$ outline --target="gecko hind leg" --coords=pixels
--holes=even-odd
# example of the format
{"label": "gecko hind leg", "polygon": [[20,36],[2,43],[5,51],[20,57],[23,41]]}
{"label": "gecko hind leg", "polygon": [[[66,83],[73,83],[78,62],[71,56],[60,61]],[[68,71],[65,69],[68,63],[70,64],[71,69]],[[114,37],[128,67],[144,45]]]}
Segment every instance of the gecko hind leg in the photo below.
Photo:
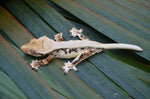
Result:
{"label": "gecko hind leg", "polygon": [[61,32],[55,35],[54,36],[54,40],[58,42],[64,41],[63,40],[63,36],[62,38],[63,33]]}
{"label": "gecko hind leg", "polygon": [[76,67],[78,63],[79,63],[83,60],[95,54],[96,53],[98,52],[94,49],[87,49],[89,50],[85,50],[80,53],[72,62],[68,61],[68,63],[64,63],[65,66],[62,66],[61,69],[64,69],[64,73],[65,75],[69,72],[68,71],[72,69],[77,72],[78,71],[77,67]]}
{"label": "gecko hind leg", "polygon": [[81,40],[89,40],[89,39],[85,37],[82,33],[83,32],[83,28],[82,28],[79,30],[77,30],[73,25],[71,30],[68,30],[69,33],[71,33],[70,36],[74,37],[78,36]]}
{"label": "gecko hind leg", "polygon": [[53,57],[53,55],[49,55],[46,59],[38,60],[32,60],[32,62],[28,65],[30,65],[32,69],[37,71],[39,66],[48,64],[49,62],[49,60],[50,62]]}

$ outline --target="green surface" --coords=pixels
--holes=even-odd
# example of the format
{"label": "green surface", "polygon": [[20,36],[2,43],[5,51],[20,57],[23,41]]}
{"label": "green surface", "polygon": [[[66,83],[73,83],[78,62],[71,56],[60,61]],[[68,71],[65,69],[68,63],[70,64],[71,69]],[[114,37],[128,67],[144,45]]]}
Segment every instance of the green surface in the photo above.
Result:
{"label": "green surface", "polygon": [[[22,1],[18,0],[3,0],[0,4],[0,99],[11,99],[9,98],[17,99],[66,99],[99,99],[103,98],[110,99],[126,99],[130,98],[141,99],[148,99],[150,96],[150,40],[150,18],[149,16],[150,2],[146,0],[126,0],[122,1],[116,0],[53,0],[26,0]],[[60,68],[67,60],[63,59],[53,59],[48,65],[40,67],[38,72],[34,72],[26,65],[36,58],[34,57],[26,55],[20,50],[20,46],[30,41],[30,39],[34,37],[38,38],[45,35],[52,39],[53,39],[53,35],[63,31],[64,40],[77,39],[69,37],[68,29],[71,29],[71,26],[75,26],[79,29],[83,27],[85,36],[92,40],[104,43],[110,43],[115,42],[135,44],[143,48],[144,52],[138,52],[123,50],[106,50],[103,52],[95,55],[85,60],[78,65],[79,72],[70,71],[68,75],[65,76]]]}

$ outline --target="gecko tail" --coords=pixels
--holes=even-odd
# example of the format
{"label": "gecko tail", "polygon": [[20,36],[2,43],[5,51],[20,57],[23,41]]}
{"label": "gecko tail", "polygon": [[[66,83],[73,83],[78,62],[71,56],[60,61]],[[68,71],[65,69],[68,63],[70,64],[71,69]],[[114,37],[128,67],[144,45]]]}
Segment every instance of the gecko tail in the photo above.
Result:
{"label": "gecko tail", "polygon": [[110,43],[112,44],[102,44],[103,48],[106,49],[125,49],[139,51],[143,51],[143,49],[136,45],[128,44],[116,43],[118,44],[114,43]]}

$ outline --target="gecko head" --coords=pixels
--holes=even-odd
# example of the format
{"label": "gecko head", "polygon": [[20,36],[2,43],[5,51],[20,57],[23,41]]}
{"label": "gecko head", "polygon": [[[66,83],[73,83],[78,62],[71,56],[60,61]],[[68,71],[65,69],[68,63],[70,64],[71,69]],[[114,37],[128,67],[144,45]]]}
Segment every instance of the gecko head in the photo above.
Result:
{"label": "gecko head", "polygon": [[21,46],[21,50],[26,54],[38,57],[43,56],[38,52],[41,50],[42,46],[42,41],[39,39],[34,38],[32,39],[31,39],[29,43],[26,44]]}
{"label": "gecko head", "polygon": [[38,57],[44,56],[48,54],[51,49],[52,49],[54,45],[54,41],[53,40],[48,38],[49,37],[43,36],[39,38],[38,39],[34,38],[30,40],[30,42],[26,44],[21,46],[21,50],[25,53],[29,55],[35,56]]}

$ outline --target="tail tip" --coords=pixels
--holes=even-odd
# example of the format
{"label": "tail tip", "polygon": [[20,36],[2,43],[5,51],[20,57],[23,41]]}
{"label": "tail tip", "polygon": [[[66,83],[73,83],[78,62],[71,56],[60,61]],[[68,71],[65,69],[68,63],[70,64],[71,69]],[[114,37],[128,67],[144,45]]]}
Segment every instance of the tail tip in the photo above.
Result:
{"label": "tail tip", "polygon": [[140,52],[144,50],[140,47],[139,48],[138,46],[137,51],[141,51]]}

